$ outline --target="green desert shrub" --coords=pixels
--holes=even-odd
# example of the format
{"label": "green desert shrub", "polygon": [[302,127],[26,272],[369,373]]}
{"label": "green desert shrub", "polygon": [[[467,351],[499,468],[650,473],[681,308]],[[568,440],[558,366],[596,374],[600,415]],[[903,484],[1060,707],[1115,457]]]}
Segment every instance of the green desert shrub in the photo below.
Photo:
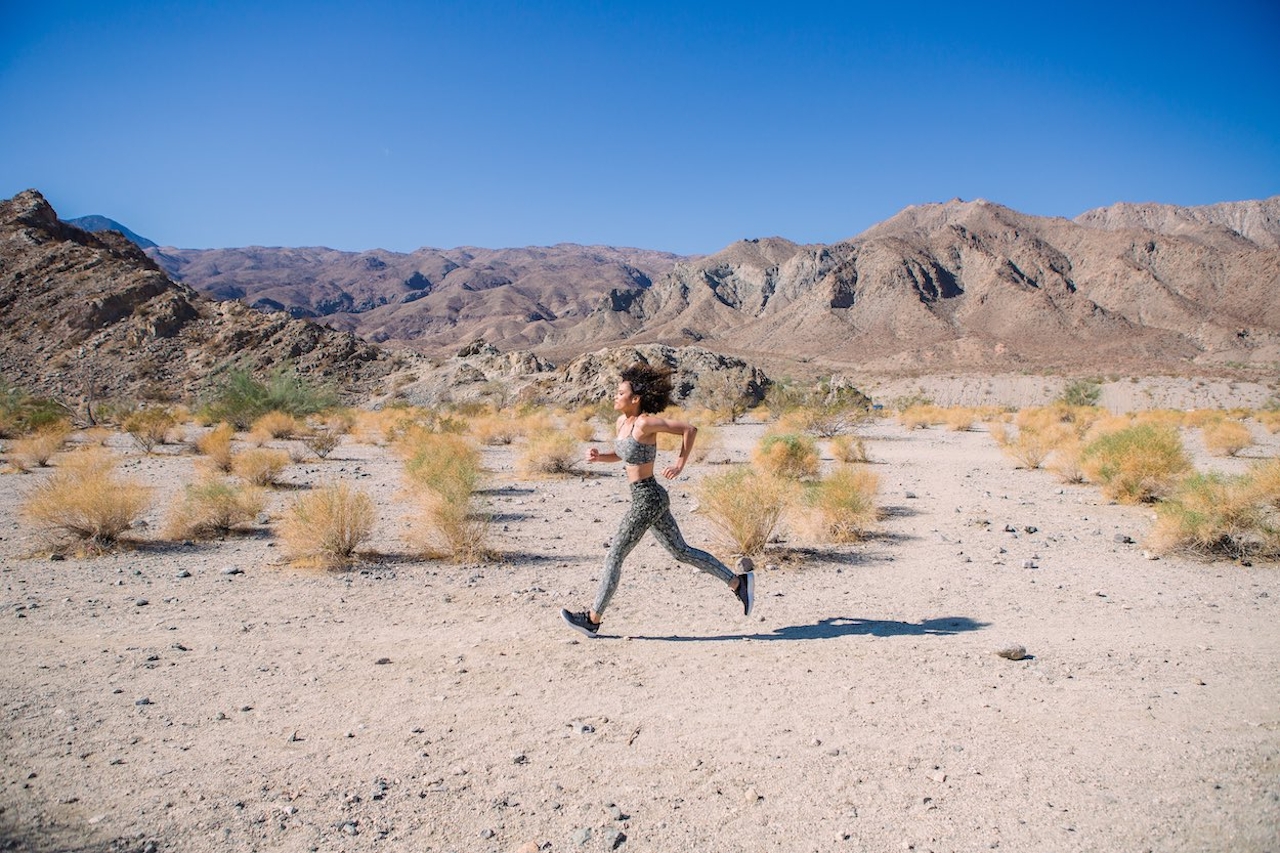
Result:
{"label": "green desert shrub", "polygon": [[1088,443],[1081,452],[1081,467],[1089,480],[1099,485],[1106,496],[1123,503],[1139,503],[1153,501],[1169,493],[1182,475],[1191,470],[1191,464],[1176,429],[1155,424],[1136,424],[1120,430],[1102,435]]}
{"label": "green desert shrub", "polygon": [[23,515],[37,526],[48,542],[56,546],[75,543],[92,551],[114,544],[151,507],[151,490],[137,482],[119,477],[115,472],[116,461],[107,450],[92,449],[69,454],[59,469],[30,491],[22,508]]}
{"label": "green desert shrub", "polygon": [[292,503],[281,520],[280,533],[285,555],[295,565],[322,568],[337,568],[354,562],[358,548],[370,538],[375,520],[375,504],[368,494],[342,481],[320,487],[302,496]]}
{"label": "green desert shrub", "polygon": [[50,399],[31,395],[0,377],[0,438],[12,438],[28,435],[67,419],[68,415],[67,409]]}
{"label": "green desert shrub", "polygon": [[794,498],[797,490],[796,481],[756,471],[748,466],[738,465],[719,473],[705,476],[696,487],[699,503],[698,511],[707,518],[712,528],[712,538],[716,548],[722,554],[754,555],[761,553],[780,526],[784,514]]}
{"label": "green desert shrub", "polygon": [[273,410],[300,417],[320,412],[338,405],[337,394],[331,389],[310,383],[286,365],[273,370],[264,381],[258,379],[248,370],[240,368],[230,370],[207,395],[202,408],[202,417],[208,422],[227,421],[240,430],[247,430],[254,420]]}

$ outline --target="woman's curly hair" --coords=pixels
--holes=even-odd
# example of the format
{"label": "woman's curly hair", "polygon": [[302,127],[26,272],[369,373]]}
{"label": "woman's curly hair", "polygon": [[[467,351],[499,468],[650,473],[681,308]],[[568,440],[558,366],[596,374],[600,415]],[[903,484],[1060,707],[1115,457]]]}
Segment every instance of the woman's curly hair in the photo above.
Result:
{"label": "woman's curly hair", "polygon": [[670,399],[673,391],[672,370],[638,362],[620,372],[620,380],[630,384],[633,393],[641,397],[640,413],[651,414],[661,412],[670,405]]}

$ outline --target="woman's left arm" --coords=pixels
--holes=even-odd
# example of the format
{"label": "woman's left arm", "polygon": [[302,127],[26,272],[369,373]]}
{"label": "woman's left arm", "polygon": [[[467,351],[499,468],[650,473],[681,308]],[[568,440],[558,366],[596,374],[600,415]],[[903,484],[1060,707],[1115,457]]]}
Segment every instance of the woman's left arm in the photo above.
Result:
{"label": "woman's left arm", "polygon": [[641,435],[663,433],[680,435],[682,439],[678,458],[670,465],[663,469],[663,476],[670,480],[679,476],[686,464],[692,451],[697,432],[697,428],[690,423],[678,420],[655,417],[643,418],[639,426]]}

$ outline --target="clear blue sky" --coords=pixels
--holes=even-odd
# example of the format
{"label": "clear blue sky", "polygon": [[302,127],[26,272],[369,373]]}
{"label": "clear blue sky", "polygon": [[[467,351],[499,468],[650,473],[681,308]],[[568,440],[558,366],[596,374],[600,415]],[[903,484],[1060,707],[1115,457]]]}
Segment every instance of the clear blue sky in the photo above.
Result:
{"label": "clear blue sky", "polygon": [[1280,3],[1271,0],[1199,2],[1003,3],[614,2],[610,0],[419,2],[0,2],[0,195],[39,188],[63,217],[103,214],[162,244],[194,248],[265,245],[397,250],[465,245],[500,247],[576,242],[707,253],[745,237],[782,236],[802,243],[848,238],[910,204],[982,197],[1032,214],[1069,216],[1120,200],[1194,205],[1280,195]]}

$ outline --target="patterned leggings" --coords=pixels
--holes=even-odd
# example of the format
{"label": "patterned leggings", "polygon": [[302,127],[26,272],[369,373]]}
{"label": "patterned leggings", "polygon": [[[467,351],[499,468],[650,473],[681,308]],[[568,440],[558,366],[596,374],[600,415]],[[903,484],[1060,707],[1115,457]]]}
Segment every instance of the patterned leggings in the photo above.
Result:
{"label": "patterned leggings", "polygon": [[668,552],[679,561],[690,564],[730,585],[736,575],[731,570],[709,553],[689,546],[684,540],[669,507],[669,494],[652,476],[631,484],[632,505],[622,519],[605,561],[604,573],[593,609],[598,616],[602,617],[619,584],[623,561],[649,529]]}

